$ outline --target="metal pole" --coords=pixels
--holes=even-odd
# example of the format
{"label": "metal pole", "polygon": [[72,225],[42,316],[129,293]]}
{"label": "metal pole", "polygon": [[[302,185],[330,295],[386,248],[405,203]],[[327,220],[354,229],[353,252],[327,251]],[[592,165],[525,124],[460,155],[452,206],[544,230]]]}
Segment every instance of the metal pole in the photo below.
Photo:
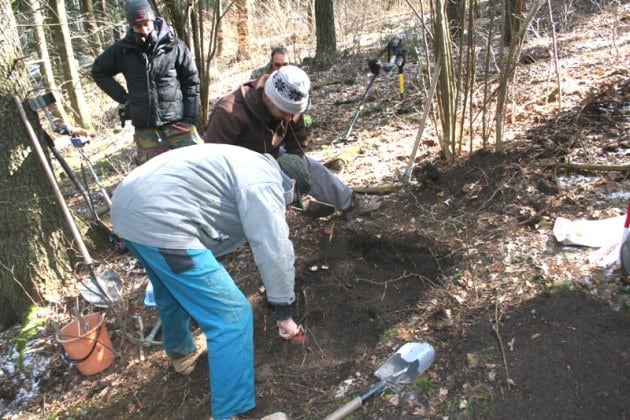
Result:
{"label": "metal pole", "polygon": [[358,105],[354,116],[352,121],[348,128],[342,137],[338,139],[333,141],[332,144],[342,143],[346,144],[349,142],[348,138],[354,125],[358,119],[363,106],[369,92],[375,80],[378,75],[374,74],[370,80],[368,84],[367,88]]}
{"label": "metal pole", "polygon": [[441,66],[439,60],[437,60],[434,66],[433,75],[433,79],[430,86],[429,92],[425,100],[423,114],[420,127],[417,134],[416,138],[410,157],[408,165],[402,179],[403,182],[409,182],[417,149],[423,133],[428,115],[439,78]]}

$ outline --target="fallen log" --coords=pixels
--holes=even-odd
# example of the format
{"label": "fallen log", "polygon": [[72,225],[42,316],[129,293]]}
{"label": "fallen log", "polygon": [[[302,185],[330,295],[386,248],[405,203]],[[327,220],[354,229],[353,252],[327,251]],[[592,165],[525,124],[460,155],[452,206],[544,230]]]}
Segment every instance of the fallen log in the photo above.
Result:
{"label": "fallen log", "polygon": [[380,185],[375,185],[363,187],[353,187],[353,191],[357,193],[368,194],[380,195],[384,195],[392,193],[401,189],[405,184],[382,184]]}
{"label": "fallen log", "polygon": [[550,165],[555,169],[570,169],[584,171],[611,171],[626,172],[630,172],[630,165],[615,165],[593,164],[567,163],[557,163]]}

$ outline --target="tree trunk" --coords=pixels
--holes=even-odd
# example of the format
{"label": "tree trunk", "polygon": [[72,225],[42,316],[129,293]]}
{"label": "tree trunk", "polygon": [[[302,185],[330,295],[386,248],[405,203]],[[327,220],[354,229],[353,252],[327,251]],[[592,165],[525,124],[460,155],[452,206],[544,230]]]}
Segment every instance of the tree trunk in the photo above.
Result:
{"label": "tree trunk", "polygon": [[95,19],[100,29],[100,35],[101,45],[109,45],[115,42],[116,40],[114,24],[108,19],[106,0],[97,0],[94,4]]}
{"label": "tree trunk", "polygon": [[327,63],[333,58],[336,53],[336,43],[335,24],[333,4],[333,0],[315,0],[316,39],[316,55],[315,60],[323,64]]}
{"label": "tree trunk", "polygon": [[207,71],[206,71],[204,54],[205,46],[204,31],[205,7],[203,7],[203,2],[199,1],[195,3],[196,8],[192,10],[191,16],[190,18],[194,49],[193,53],[200,80],[204,77],[207,77]]}
{"label": "tree trunk", "polygon": [[525,30],[540,8],[546,0],[536,0],[534,4],[530,5],[530,9],[528,13],[524,18],[520,25],[520,30],[517,34],[513,34],[512,41],[509,45],[506,55],[501,48],[499,55],[499,63],[500,67],[499,80],[499,85],[497,91],[497,96],[495,116],[495,127],[496,149],[499,153],[503,151],[504,108],[508,98],[509,82],[512,78],[518,64],[517,56],[520,52],[521,42],[523,39]]}
{"label": "tree trunk", "polygon": [[448,19],[449,27],[451,31],[451,36],[456,39],[461,38],[463,32],[462,30],[464,26],[464,18],[465,0],[447,0],[446,12]]}
{"label": "tree trunk", "polygon": [[246,60],[250,58],[249,47],[249,29],[248,4],[247,0],[235,0],[235,19],[237,27],[237,60],[242,61]]}
{"label": "tree trunk", "polygon": [[[505,44],[509,45],[514,37],[520,32],[525,14],[526,8],[525,0],[505,0],[504,19],[504,26],[503,39]],[[524,38],[524,32],[520,35]]]}
{"label": "tree trunk", "polygon": [[307,15],[309,26],[310,33],[314,33],[316,29],[315,16],[315,0],[308,0],[307,3],[308,10],[307,11]]}
{"label": "tree trunk", "polygon": [[450,34],[446,12],[446,0],[436,0],[434,15],[434,31],[435,35],[434,44],[434,51],[436,51],[436,61],[440,62],[441,71],[439,77],[437,95],[440,111],[440,117],[442,128],[442,137],[441,139],[442,151],[447,160],[452,160],[455,149],[456,117],[456,92],[453,63],[451,49],[451,41]]}
{"label": "tree trunk", "polygon": [[217,0],[214,11],[213,28],[213,33],[216,33],[216,36],[212,36],[213,40],[216,39],[216,47],[213,52],[213,56],[221,57],[223,54],[225,35],[222,18],[224,12],[221,0]]}
{"label": "tree trunk", "polygon": [[52,0],[54,19],[59,26],[62,42],[59,46],[61,50],[60,53],[64,74],[64,79],[69,82],[67,89],[76,123],[84,128],[88,129],[92,129],[91,117],[84,98],[82,86],[80,82],[79,74],[73,50],[65,6],[63,0]]}
{"label": "tree trunk", "polygon": [[[192,3],[185,0],[169,0],[164,2],[167,13],[163,17],[171,27],[179,38],[186,43],[190,50],[194,52],[194,47],[192,44],[192,35],[190,32],[188,24],[192,6]],[[157,12],[159,17],[160,15],[156,8],[156,14]]]}
{"label": "tree trunk", "polygon": [[[210,83],[210,69],[213,58],[219,54],[221,42],[221,31],[222,21],[225,15],[229,10],[233,2],[229,3],[227,8],[223,11],[222,2],[217,0],[212,11],[212,19],[210,19],[211,29],[208,39],[209,39],[207,51],[204,49],[199,50],[205,55],[205,62],[202,67],[204,71],[199,70],[201,82],[200,90],[201,108],[202,117],[201,124],[204,128],[207,123],[209,111]],[[205,39],[204,19],[200,19],[199,24],[199,30],[200,38]]]}
{"label": "tree trunk", "polygon": [[82,16],[82,20],[85,24],[88,33],[93,35],[88,38],[87,43],[89,48],[95,56],[101,52],[102,48],[102,44],[100,40],[100,33],[96,24],[95,19],[94,7],[92,1],[93,0],[81,0]]}
{"label": "tree trunk", "polygon": [[[14,94],[24,99],[29,91],[29,84],[12,9],[9,0],[0,0],[0,23],[3,29],[3,40],[0,44],[0,76],[4,82],[0,86],[0,111],[3,116],[3,123],[0,127],[2,146],[0,150],[0,186],[3,204],[0,208],[0,303],[0,329],[4,329],[18,321],[28,310],[31,304],[42,299],[57,300],[62,278],[66,275],[70,266],[65,250],[67,243],[64,238],[61,224],[63,217],[54,199],[54,193],[35,154],[13,101]],[[36,132],[41,133],[38,120],[26,105],[28,115]]]}
{"label": "tree trunk", "polygon": [[[67,115],[61,101],[59,100],[62,96],[54,78],[53,70],[48,49],[48,44],[46,40],[44,26],[44,19],[41,10],[41,0],[27,0],[32,13],[33,18],[35,42],[40,62],[40,66],[42,77],[42,90],[47,91],[53,92],[58,100],[55,106],[50,108],[52,108],[56,118],[64,122],[67,121]],[[44,93],[40,91],[36,93]]]}

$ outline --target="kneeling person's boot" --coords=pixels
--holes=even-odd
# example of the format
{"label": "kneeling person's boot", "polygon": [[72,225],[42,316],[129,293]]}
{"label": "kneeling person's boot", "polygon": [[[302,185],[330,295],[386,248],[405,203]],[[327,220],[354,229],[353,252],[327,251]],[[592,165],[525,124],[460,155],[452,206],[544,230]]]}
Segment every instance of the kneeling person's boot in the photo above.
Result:
{"label": "kneeling person's boot", "polygon": [[343,211],[343,215],[347,218],[352,218],[375,211],[381,208],[382,204],[382,198],[380,197],[364,195],[365,196],[360,196],[354,192],[353,194],[351,204],[349,208]]}

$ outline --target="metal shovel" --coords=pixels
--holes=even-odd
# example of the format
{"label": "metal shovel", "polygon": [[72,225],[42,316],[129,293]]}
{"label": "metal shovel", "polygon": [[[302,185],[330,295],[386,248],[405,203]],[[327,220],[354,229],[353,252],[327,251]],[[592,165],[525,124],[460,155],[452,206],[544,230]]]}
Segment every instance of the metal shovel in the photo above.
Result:
{"label": "metal shovel", "polygon": [[77,288],[85,300],[96,306],[103,307],[107,307],[118,301],[122,288],[122,281],[117,273],[113,269],[108,269],[97,275],[92,264],[91,258],[87,255],[89,263],[84,254],[84,260],[90,272],[90,276],[77,284]]}
{"label": "metal shovel", "polygon": [[34,150],[39,160],[53,190],[64,217],[79,248],[90,274],[89,278],[79,283],[78,288],[84,298],[89,302],[98,306],[109,306],[118,300],[122,286],[122,282],[117,273],[110,269],[97,276],[94,268],[93,261],[82,238],[70,211],[65,201],[41,146],[33,129],[26,115],[21,101],[18,96],[14,96],[13,98],[25,128],[30,138]]}
{"label": "metal shovel", "polygon": [[405,344],[392,356],[373,373],[380,379],[380,381],[343,406],[326,417],[325,420],[339,420],[350,414],[362,406],[363,404],[389,387],[394,387],[399,384],[404,384],[413,382],[419,376],[430,367],[435,358],[435,351],[431,345],[427,343],[410,342]]}

